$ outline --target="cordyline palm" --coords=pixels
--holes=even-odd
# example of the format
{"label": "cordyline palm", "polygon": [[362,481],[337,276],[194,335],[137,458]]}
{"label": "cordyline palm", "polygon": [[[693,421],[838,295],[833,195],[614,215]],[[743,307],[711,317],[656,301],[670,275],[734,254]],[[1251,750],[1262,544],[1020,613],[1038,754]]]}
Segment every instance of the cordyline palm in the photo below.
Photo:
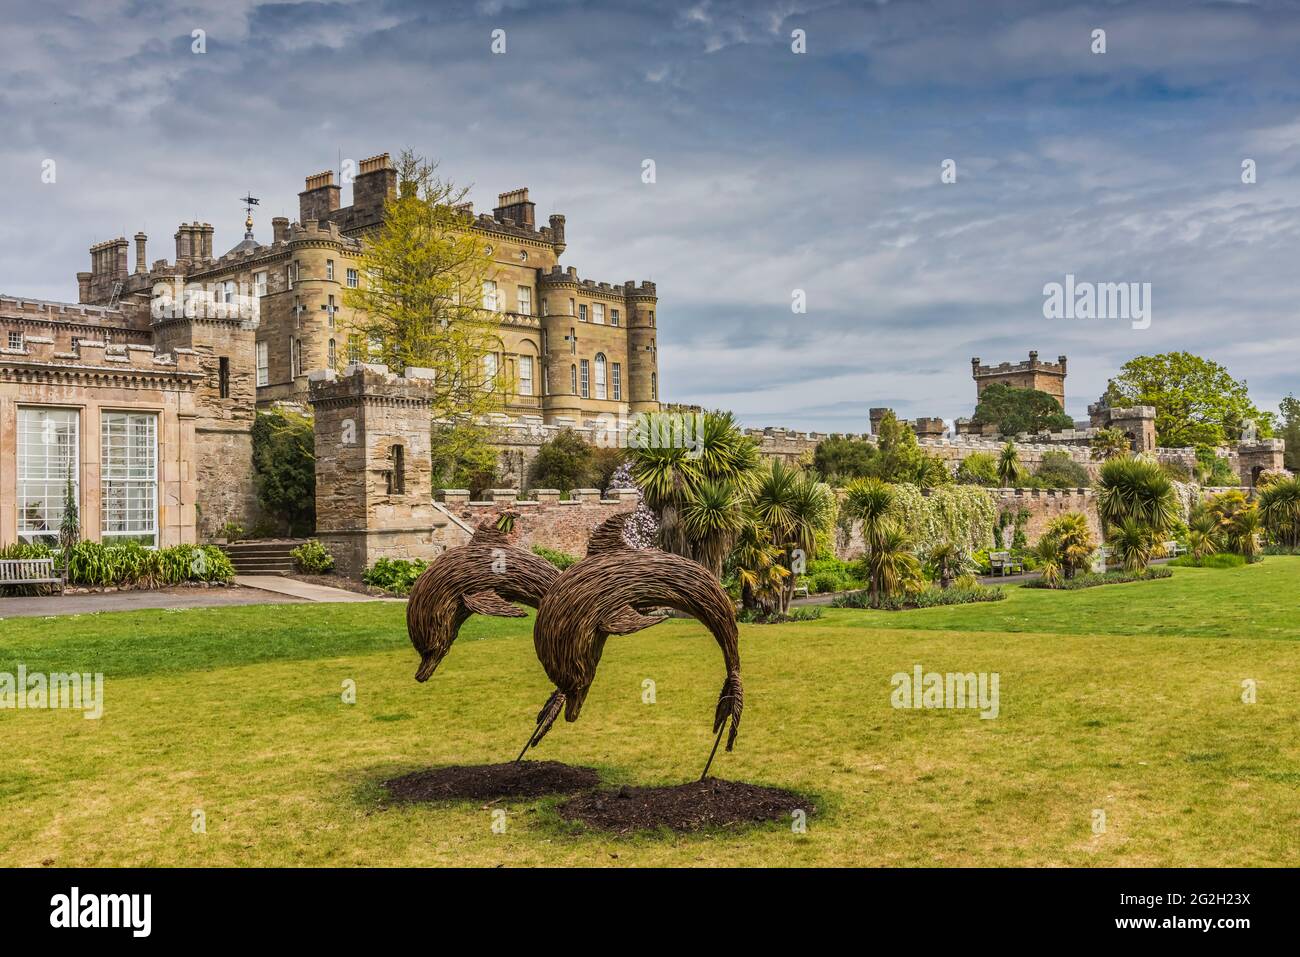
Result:
{"label": "cordyline palm", "polygon": [[877,604],[879,596],[879,581],[871,566],[874,555],[883,548],[885,537],[896,530],[895,516],[896,496],[892,486],[876,478],[864,478],[850,483],[844,488],[845,495],[842,506],[845,515],[862,522],[862,530],[866,551],[865,559],[868,567],[868,578],[871,604]]}
{"label": "cordyline palm", "polygon": [[[750,509],[757,521],[770,530],[772,544],[782,549],[783,565],[792,572],[795,552],[799,551],[807,558],[815,553],[818,535],[828,533],[834,526],[836,507],[834,496],[829,487],[810,474],[787,466],[779,460],[775,460],[760,470],[751,495]],[[793,596],[794,578],[792,573],[780,594],[779,612],[785,613]]]}
{"label": "cordyline palm", "polygon": [[1086,566],[1096,546],[1085,515],[1075,512],[1059,516],[1048,525],[1044,538],[1050,538],[1055,542],[1057,554],[1065,577],[1072,578],[1077,570]]}
{"label": "cordyline palm", "polygon": [[[753,473],[759,460],[756,444],[741,432],[730,413],[709,412],[702,415],[699,432],[688,441],[650,441],[650,436],[664,437],[656,428],[658,413],[649,413],[637,419],[635,433],[640,438],[632,450],[632,474],[649,508],[656,512],[660,523],[660,544],[665,550],[699,561],[719,573],[721,565],[712,560],[726,553],[729,543],[743,524],[743,502],[753,482]],[[698,501],[706,485],[712,484],[708,503]],[[723,516],[716,511],[723,502],[734,514]],[[688,508],[693,517],[689,524],[686,519]]]}
{"label": "cordyline palm", "polygon": [[1050,588],[1056,588],[1060,583],[1062,577],[1063,565],[1060,546],[1056,539],[1048,535],[1043,535],[1033,548],[1032,553],[1038,561],[1042,584]]}
{"label": "cordyline palm", "polygon": [[960,547],[951,541],[942,541],[930,549],[928,559],[941,588],[945,589],[949,588],[955,574],[961,570],[965,563],[964,556]]}
{"label": "cordyline palm", "polygon": [[875,543],[866,558],[866,564],[873,605],[878,605],[883,601],[911,587],[919,581],[921,572],[919,562],[913,551],[913,544],[906,530],[899,524],[891,520],[886,522],[879,532]]}
{"label": "cordyline palm", "polygon": [[1203,510],[1193,516],[1189,524],[1189,532],[1188,536],[1189,552],[1194,559],[1200,560],[1218,552],[1220,545],[1218,537],[1218,523],[1214,516]]}
{"label": "cordyline palm", "polygon": [[1167,532],[1178,518],[1178,502],[1171,480],[1154,460],[1144,457],[1131,456],[1111,459],[1102,466],[1098,497],[1098,513],[1106,528],[1117,527],[1127,518],[1147,527],[1155,536]]}
{"label": "cordyline palm", "polygon": [[1263,524],[1277,544],[1294,548],[1300,545],[1300,477],[1274,479],[1259,492],[1258,507]]}
{"label": "cordyline palm", "polygon": [[998,460],[997,471],[999,481],[1004,488],[1015,486],[1024,474],[1024,469],[1020,462],[1017,449],[1013,441],[1007,441],[1002,449]]}
{"label": "cordyline palm", "polygon": [[770,609],[774,599],[778,601],[787,580],[791,578],[791,573],[782,563],[785,551],[772,543],[771,530],[751,517],[738,536],[730,558],[740,584],[743,607]]}
{"label": "cordyline palm", "polygon": [[1139,573],[1145,571],[1157,547],[1156,537],[1151,528],[1138,520],[1130,517],[1125,517],[1112,530],[1112,535],[1108,540],[1114,553],[1120,560],[1123,568],[1128,572]]}
{"label": "cordyline palm", "polygon": [[1261,515],[1258,508],[1252,503],[1249,507],[1234,514],[1226,526],[1225,535],[1229,550],[1250,560],[1254,558],[1258,550],[1258,534],[1262,526]]}

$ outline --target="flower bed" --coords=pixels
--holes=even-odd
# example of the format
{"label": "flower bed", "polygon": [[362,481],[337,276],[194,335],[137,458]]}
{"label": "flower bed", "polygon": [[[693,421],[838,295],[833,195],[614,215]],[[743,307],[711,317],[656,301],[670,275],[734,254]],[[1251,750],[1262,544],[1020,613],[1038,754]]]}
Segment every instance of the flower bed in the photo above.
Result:
{"label": "flower bed", "polygon": [[1049,586],[1040,579],[1023,583],[1021,587],[1057,590],[1075,590],[1105,585],[1171,578],[1173,572],[1167,567],[1160,566],[1149,568],[1141,573],[1126,572],[1121,570],[1109,571],[1103,574],[1095,573],[1080,574],[1070,579],[1063,579],[1055,586]]}

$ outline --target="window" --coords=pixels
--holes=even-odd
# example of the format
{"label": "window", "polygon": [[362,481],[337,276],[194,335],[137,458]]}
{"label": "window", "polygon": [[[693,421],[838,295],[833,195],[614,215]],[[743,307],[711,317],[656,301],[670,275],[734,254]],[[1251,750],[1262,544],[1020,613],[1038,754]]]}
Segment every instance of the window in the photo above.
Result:
{"label": "window", "polygon": [[649,311],[649,325],[653,327],[655,324],[655,315],[654,311]]}
{"label": "window", "polygon": [[404,495],[404,448],[401,444],[390,447],[389,458],[390,469],[387,474],[387,494],[392,495]]}
{"label": "window", "polygon": [[612,380],[612,399],[617,400],[622,400],[621,383],[621,363],[615,361],[611,366]]}
{"label": "window", "polygon": [[597,324],[605,324],[605,305],[597,303],[592,305],[592,321]]}
{"label": "window", "polygon": [[569,335],[567,338],[569,339],[571,348],[571,354],[576,354],[576,328],[571,327],[569,331]]}
{"label": "window", "polygon": [[230,377],[229,358],[224,356],[218,358],[218,390],[220,398],[225,399],[230,398]]}
{"label": "window", "polygon": [[336,349],[336,342],[333,338],[328,341],[328,364],[327,368],[334,369],[336,365],[336,360],[337,356]]}
{"label": "window", "polygon": [[579,322],[588,322],[588,307],[586,304],[578,305],[579,315]]}
{"label": "window", "polygon": [[288,289],[292,289],[297,276],[298,268],[297,262],[294,262],[286,266],[286,284]]}
{"label": "window", "polygon": [[326,260],[326,279],[332,281],[334,278],[334,260]]}
{"label": "window", "polygon": [[101,530],[103,538],[131,538],[149,545],[157,545],[157,417],[153,414],[106,412],[101,416]]}
{"label": "window", "polygon": [[598,399],[607,399],[606,370],[607,364],[605,355],[599,352],[595,357],[595,397]]}
{"label": "window", "polygon": [[483,309],[494,312],[498,310],[497,283],[491,280],[483,280],[482,307]]}
{"label": "window", "polygon": [[79,412],[72,409],[18,408],[17,485],[18,535],[26,541],[56,542],[63,517],[66,484],[71,474],[74,498],[80,501],[79,470]]}
{"label": "window", "polygon": [[346,271],[346,284],[348,288],[358,288],[358,271],[354,268],[348,268]]}
{"label": "window", "polygon": [[575,300],[571,298],[569,300],[569,315],[572,316],[576,314]]}
{"label": "window", "polygon": [[336,304],[334,295],[327,296],[327,304],[326,308],[328,320],[328,327],[332,329],[335,325]]}
{"label": "window", "polygon": [[533,385],[533,361],[531,357],[527,356],[520,356],[518,365],[519,375],[518,394],[524,396],[530,396],[534,394]]}
{"label": "window", "polygon": [[364,338],[359,334],[351,334],[348,339],[348,359],[349,363],[358,363],[363,361],[363,346]]}
{"label": "window", "polygon": [[541,304],[542,308],[542,316],[545,317],[549,315],[548,300],[543,299]]}
{"label": "window", "polygon": [[269,362],[268,343],[265,339],[256,343],[256,386],[265,386],[269,384]]}
{"label": "window", "polygon": [[577,368],[575,365],[571,365],[571,394],[577,394]]}
{"label": "window", "polygon": [[236,294],[236,283],[232,280],[228,280],[223,283],[222,292],[222,302],[226,304],[231,304],[235,302]]}
{"label": "window", "polygon": [[483,356],[484,378],[484,387],[490,390],[494,388],[498,369],[497,356],[495,353],[488,353]]}
{"label": "window", "polygon": [[293,309],[295,320],[295,326],[301,326],[301,320],[302,306],[299,297],[295,296],[294,301]]}
{"label": "window", "polygon": [[619,309],[611,309],[610,320],[610,324],[616,327],[620,325],[620,313]]}
{"label": "window", "polygon": [[265,271],[260,271],[254,274],[254,291],[256,296],[260,297],[267,295],[268,273]]}
{"label": "window", "polygon": [[580,360],[581,374],[581,395],[584,399],[589,397],[590,373],[590,365],[587,359]]}
{"label": "window", "polygon": [[532,310],[531,287],[521,285],[517,287],[518,305],[518,312],[523,315],[532,316]]}
{"label": "window", "polygon": [[657,373],[652,372],[650,377],[651,393],[651,399],[657,401]]}
{"label": "window", "polygon": [[291,375],[296,376],[301,374],[301,341],[297,338],[291,338]]}
{"label": "window", "polygon": [[7,338],[7,345],[10,350],[22,350],[24,347],[24,337],[22,331],[9,331]]}
{"label": "window", "polygon": [[377,336],[370,336],[367,341],[367,359],[380,359],[383,357],[384,347],[383,340]]}

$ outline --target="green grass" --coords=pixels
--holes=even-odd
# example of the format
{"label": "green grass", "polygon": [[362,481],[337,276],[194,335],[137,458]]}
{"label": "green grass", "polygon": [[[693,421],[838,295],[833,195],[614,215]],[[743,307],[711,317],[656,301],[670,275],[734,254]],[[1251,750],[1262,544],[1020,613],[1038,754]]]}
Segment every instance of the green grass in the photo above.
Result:
{"label": "green grass", "polygon": [[[6,759],[0,763],[0,865],[437,864],[486,865],[1295,865],[1300,862],[1300,612],[1300,558],[1274,557],[1237,570],[1177,568],[1174,578],[1065,593],[1011,587],[1004,602],[893,612],[829,609],[820,621],[741,627],[747,704],[736,751],[715,761],[718,776],[786,787],[811,796],[819,807],[802,836],[779,824],[727,835],[615,838],[563,826],[550,799],[509,804],[506,834],[492,832],[492,806],[474,802],[440,806],[384,807],[378,782],[423,766],[513,759],[550,689],[532,650],[531,619],[473,619],[432,681],[419,685],[399,603],[265,606],[0,621],[0,671],[102,670],[106,676],[104,718],[94,722],[64,711],[0,711]],[[709,717],[723,676],[719,650],[696,622],[674,620],[611,642],[579,723],[557,725],[535,756],[598,767],[610,783],[675,783],[695,778],[712,742]],[[919,663],[927,670],[1000,673],[1000,717],[982,721],[974,711],[892,709],[889,678]],[[1243,679],[1258,683],[1258,703],[1240,702]],[[645,678],[656,682],[656,704],[641,703]],[[1093,810],[1106,811],[1106,833],[1092,834]],[[341,701],[343,682],[356,682],[356,705]],[[206,834],[191,829],[195,809],[206,814]]]}

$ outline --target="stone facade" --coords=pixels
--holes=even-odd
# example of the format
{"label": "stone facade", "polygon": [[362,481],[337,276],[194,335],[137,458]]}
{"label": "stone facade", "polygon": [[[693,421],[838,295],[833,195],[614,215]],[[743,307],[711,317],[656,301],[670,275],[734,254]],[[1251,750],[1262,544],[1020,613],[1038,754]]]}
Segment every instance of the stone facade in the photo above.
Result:
{"label": "stone facade", "polygon": [[[49,540],[57,535],[66,478],[46,466],[48,502],[56,502],[57,513],[48,521],[32,479],[38,470],[28,464],[26,477],[18,473],[24,456],[45,461],[61,436],[33,432],[31,421],[20,429],[20,417],[55,413],[75,428],[76,442],[66,441],[75,454],[61,450],[53,459],[73,465],[82,539],[107,541],[123,533],[124,508],[115,507],[130,495],[140,517],[152,510],[152,530],[138,530],[129,536],[164,546],[195,542],[197,392],[204,378],[198,353],[178,347],[169,355],[155,354],[152,345],[107,345],[101,340],[81,339],[71,351],[62,350],[52,338],[26,334],[21,349],[0,348],[0,503],[0,544],[23,540]],[[105,455],[124,465],[128,456],[121,454],[125,412],[133,417],[133,426],[153,439],[134,450],[129,470],[113,471]],[[132,478],[130,493],[118,479]]]}
{"label": "stone facade", "polygon": [[538,545],[580,557],[585,556],[588,538],[596,526],[613,515],[634,510],[641,499],[637,489],[611,490],[606,498],[598,489],[570,490],[568,499],[562,499],[560,490],[535,489],[529,497],[521,498],[516,489],[496,489],[489,491],[489,500],[472,502],[468,490],[441,490],[437,496],[447,512],[462,524],[445,529],[447,547],[462,543],[484,517],[509,507],[521,514],[513,535],[517,544],[526,549]]}
{"label": "stone facade", "polygon": [[1046,393],[1056,399],[1063,409],[1065,408],[1065,391],[1064,384],[1067,372],[1067,356],[1060,355],[1056,363],[1041,361],[1036,351],[1030,351],[1028,361],[1016,363],[1004,362],[996,366],[982,365],[978,357],[971,358],[972,374],[977,386],[977,399],[989,385],[999,383],[1022,389],[1035,389]]}

